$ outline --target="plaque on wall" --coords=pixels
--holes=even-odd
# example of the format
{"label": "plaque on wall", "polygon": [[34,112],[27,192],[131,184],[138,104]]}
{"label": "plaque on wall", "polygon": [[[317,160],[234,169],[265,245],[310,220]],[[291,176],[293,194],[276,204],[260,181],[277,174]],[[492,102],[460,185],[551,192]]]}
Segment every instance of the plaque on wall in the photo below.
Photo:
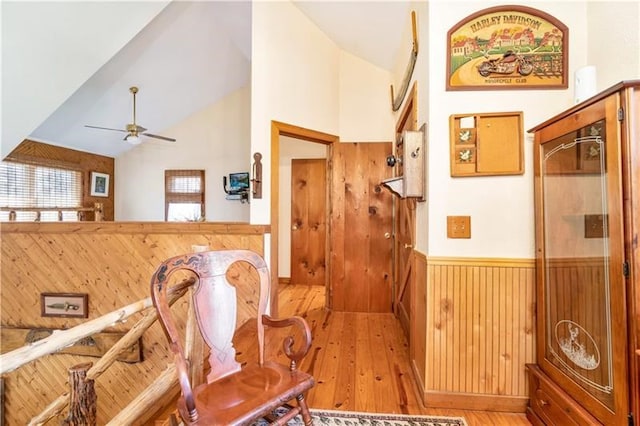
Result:
{"label": "plaque on wall", "polygon": [[567,74],[568,60],[568,29],[562,22],[539,10],[522,6],[500,6],[482,10],[465,18],[450,29],[447,35],[447,90],[493,90],[516,89],[564,89],[568,87]]}

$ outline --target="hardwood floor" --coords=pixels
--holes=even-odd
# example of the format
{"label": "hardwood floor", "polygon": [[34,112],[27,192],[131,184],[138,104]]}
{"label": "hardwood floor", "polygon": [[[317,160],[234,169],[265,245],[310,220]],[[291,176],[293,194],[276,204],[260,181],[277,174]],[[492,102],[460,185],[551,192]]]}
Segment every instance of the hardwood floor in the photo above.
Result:
{"label": "hardwood floor", "polygon": [[[334,312],[324,309],[325,296],[323,286],[281,285],[279,302],[280,316],[298,315],[304,317],[312,328],[313,342],[311,349],[300,368],[311,373],[318,382],[306,397],[310,408],[352,411],[436,415],[464,416],[469,426],[503,425],[507,426],[530,425],[524,414],[520,414],[425,408],[420,401],[412,377],[409,360],[408,345],[397,320],[392,314],[371,314]],[[247,350],[249,341],[243,338],[235,344],[239,352],[239,359],[243,357],[242,347]],[[281,347],[268,345],[275,354],[283,357]]]}

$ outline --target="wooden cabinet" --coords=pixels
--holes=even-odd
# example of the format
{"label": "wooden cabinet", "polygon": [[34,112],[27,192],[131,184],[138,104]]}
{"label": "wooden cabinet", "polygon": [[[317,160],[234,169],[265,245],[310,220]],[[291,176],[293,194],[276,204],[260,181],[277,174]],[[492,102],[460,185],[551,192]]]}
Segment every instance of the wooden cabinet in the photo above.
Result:
{"label": "wooden cabinet", "polygon": [[558,425],[619,425],[640,424],[640,363],[636,352],[640,347],[640,256],[638,242],[640,230],[640,81],[628,81],[619,84],[532,129],[535,135],[534,155],[535,181],[537,334],[537,365],[528,365],[530,397],[528,417],[535,424]]}

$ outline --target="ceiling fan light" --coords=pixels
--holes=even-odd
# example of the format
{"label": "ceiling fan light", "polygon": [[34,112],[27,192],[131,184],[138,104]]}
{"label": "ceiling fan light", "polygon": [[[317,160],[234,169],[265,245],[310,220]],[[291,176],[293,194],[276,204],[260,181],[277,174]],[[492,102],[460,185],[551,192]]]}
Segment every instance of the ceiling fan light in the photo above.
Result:
{"label": "ceiling fan light", "polygon": [[136,145],[140,143],[141,142],[141,138],[137,135],[128,135],[125,139],[127,142],[133,145]]}

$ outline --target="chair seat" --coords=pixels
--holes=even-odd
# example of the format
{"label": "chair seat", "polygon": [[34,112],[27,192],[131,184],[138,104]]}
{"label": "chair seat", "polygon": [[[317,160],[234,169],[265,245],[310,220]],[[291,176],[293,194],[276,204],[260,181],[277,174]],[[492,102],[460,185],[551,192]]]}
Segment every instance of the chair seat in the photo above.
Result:
{"label": "chair seat", "polygon": [[[267,362],[261,368],[258,364],[245,366],[242,370],[209,384],[200,385],[194,391],[195,402],[199,417],[197,424],[209,426],[218,425],[231,425],[248,424],[253,420],[268,414],[276,408],[302,394],[314,386],[313,376],[298,370],[292,372],[288,367],[274,362]],[[183,414],[185,407],[184,402],[181,397],[178,404]]]}

